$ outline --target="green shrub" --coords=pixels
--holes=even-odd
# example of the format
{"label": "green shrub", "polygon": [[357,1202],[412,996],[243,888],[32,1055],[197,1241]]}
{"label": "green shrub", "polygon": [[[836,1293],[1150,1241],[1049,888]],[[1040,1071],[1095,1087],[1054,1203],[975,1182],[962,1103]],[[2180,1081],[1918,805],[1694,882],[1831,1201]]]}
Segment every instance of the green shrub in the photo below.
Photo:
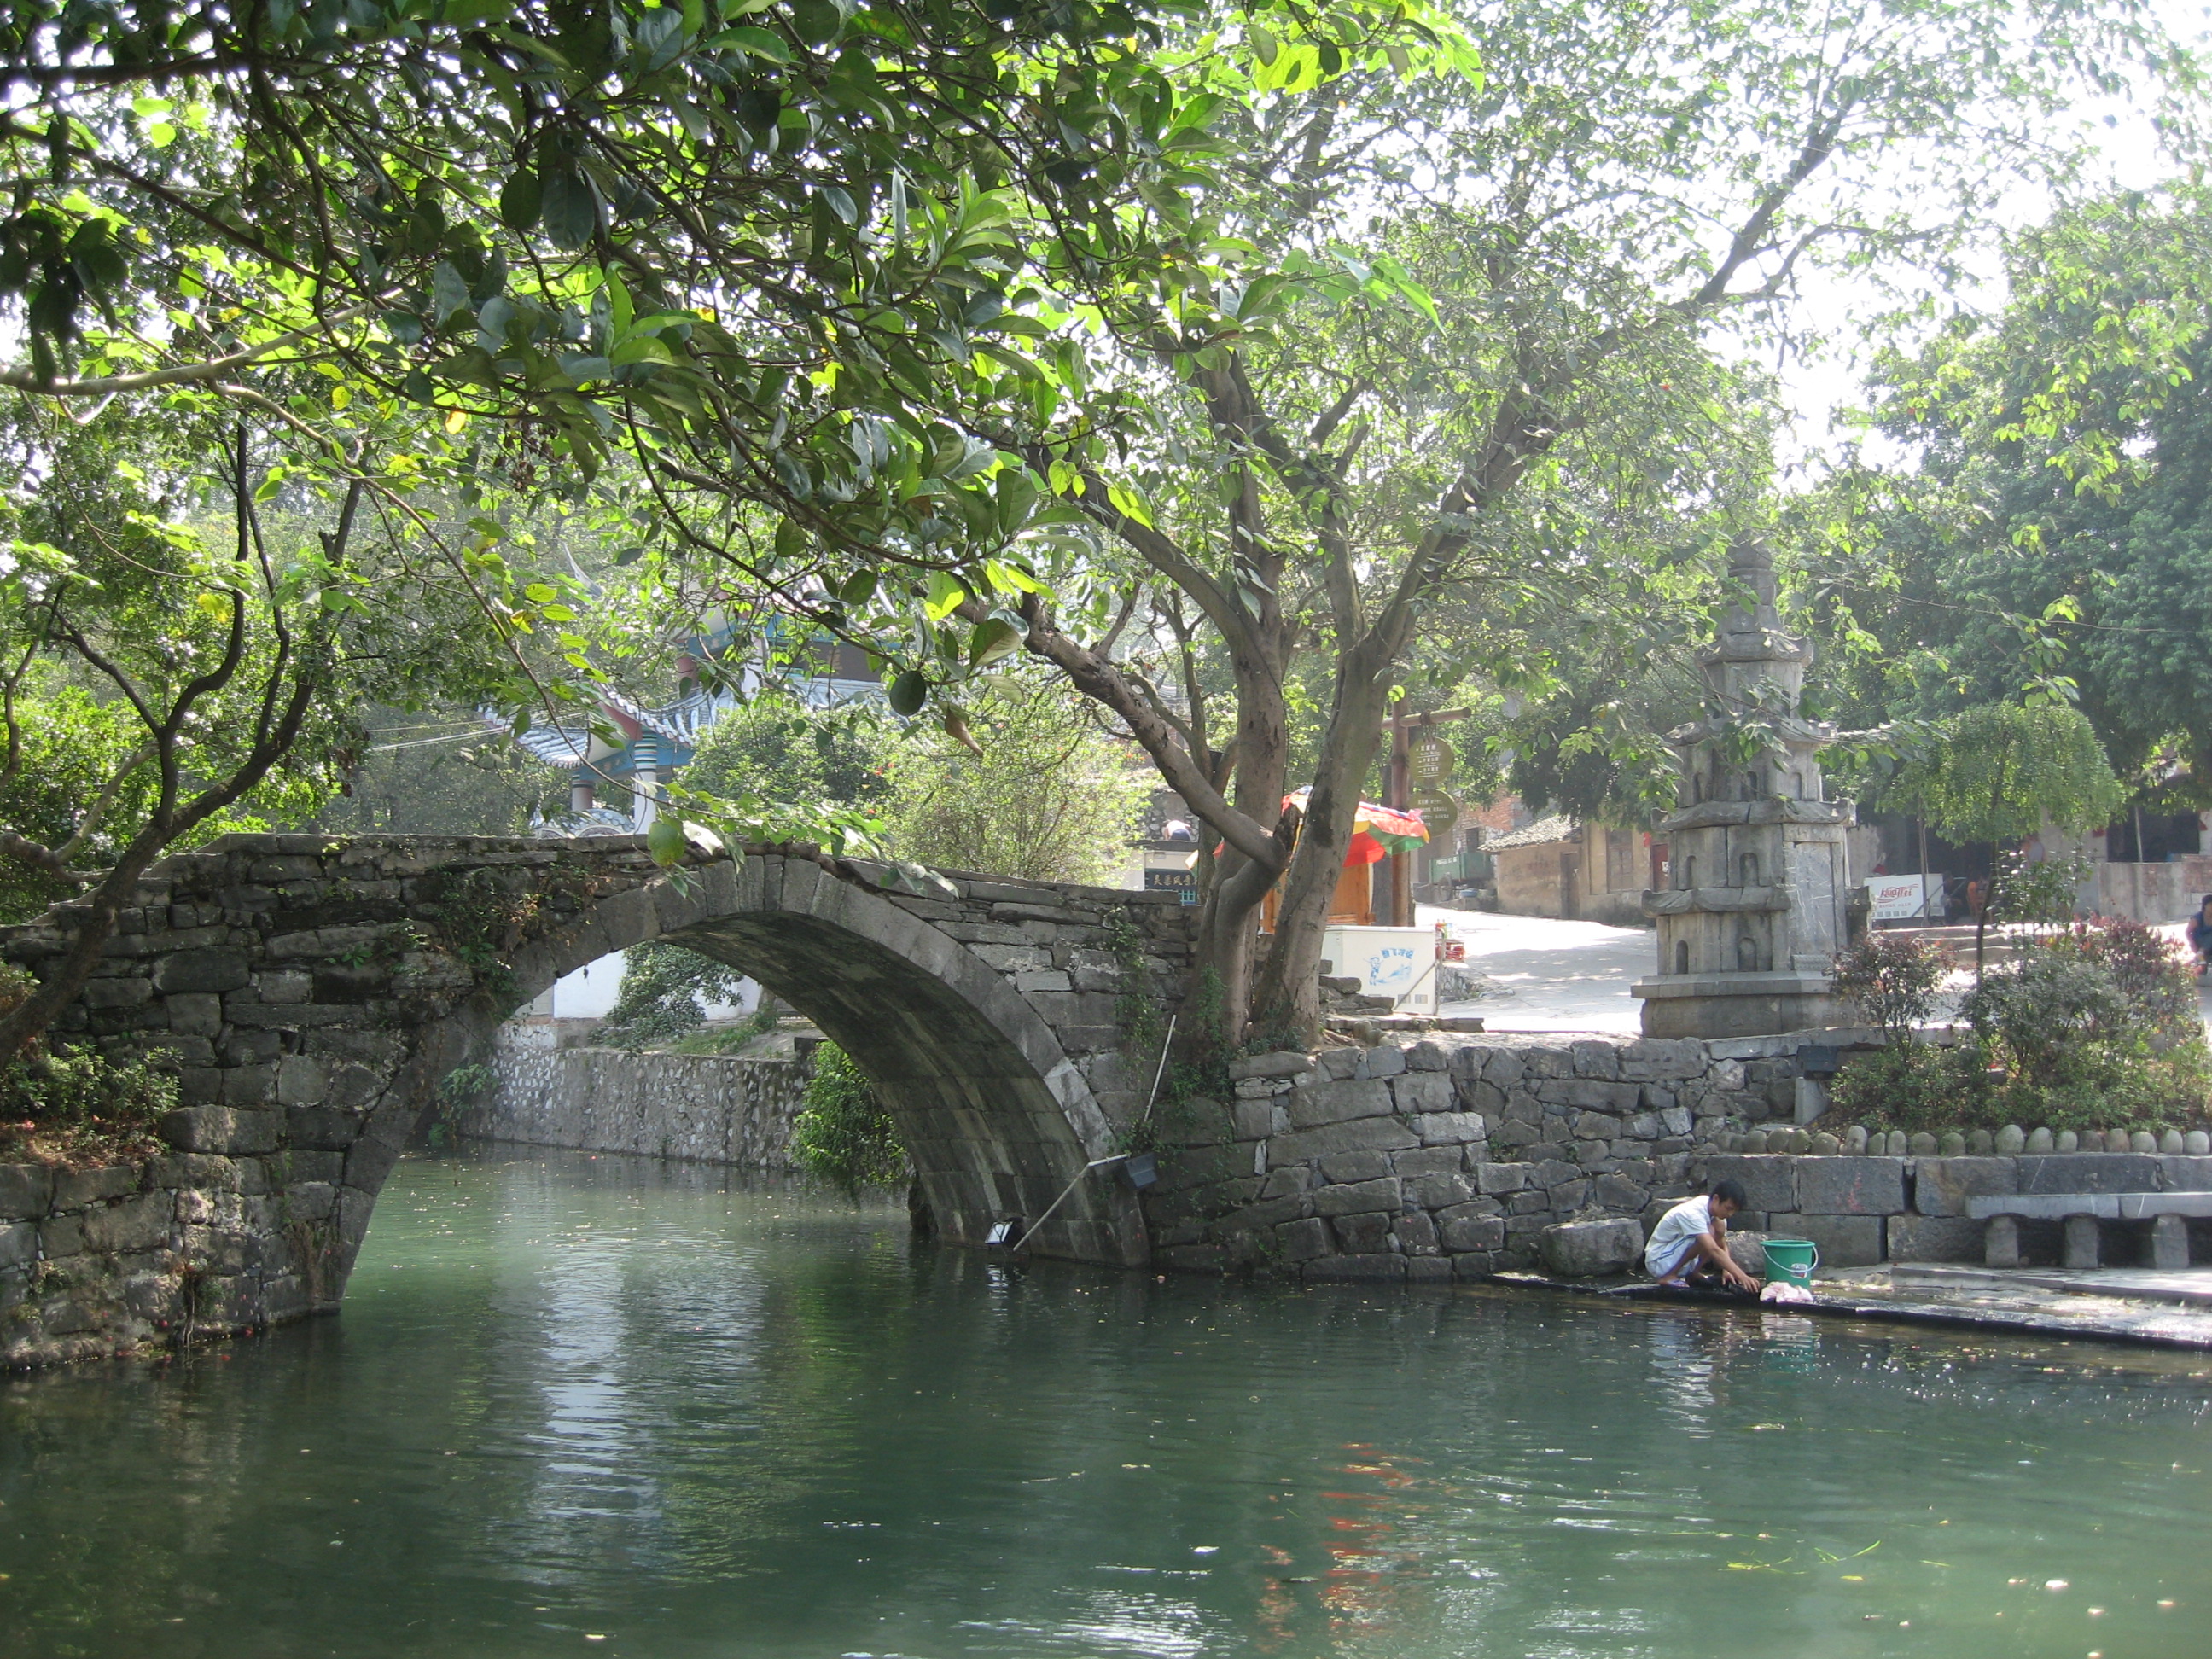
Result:
{"label": "green shrub", "polygon": [[1960,1010],[1990,1060],[2008,1074],[1997,1095],[2008,1121],[2075,1129],[2122,1122],[2156,1127],[2187,1122],[2203,1114],[2208,1095],[2208,1060],[2193,978],[2167,941],[2139,922],[2100,921],[2077,925],[1986,973]]}
{"label": "green shrub", "polygon": [[38,1161],[82,1165],[138,1158],[159,1149],[155,1132],[161,1117],[179,1103],[179,1084],[172,1070],[158,1060],[137,1058],[118,1061],[88,1048],[33,1054],[0,1067],[0,1158],[21,1157]]}
{"label": "green shrub", "polygon": [[454,1139],[454,1122],[460,1114],[494,1088],[498,1081],[495,1070],[486,1064],[463,1065],[445,1075],[437,1088],[434,1113],[426,1134],[427,1145],[433,1150],[441,1150]]}
{"label": "green shrub", "polygon": [[739,1054],[761,1036],[775,1032],[779,1027],[782,1010],[772,997],[764,992],[757,1006],[742,1020],[732,1025],[692,1031],[669,1044],[669,1051],[675,1054],[718,1055]]}
{"label": "green shrub", "polygon": [[1869,933],[1856,945],[1837,958],[1832,972],[1835,992],[1871,1023],[1885,1030],[1893,1045],[1909,1036],[1911,1030],[1925,1023],[1933,1010],[1936,996],[1952,966],[1948,951],[1935,941],[1894,933]]}
{"label": "green shrub", "polygon": [[856,1201],[866,1189],[894,1187],[907,1177],[908,1158],[895,1121],[881,1104],[864,1073],[841,1048],[825,1042],[814,1050],[814,1070],[805,1089],[805,1105],[795,1121],[790,1147],[794,1159],[804,1170],[833,1185]]}
{"label": "green shrub", "polygon": [[[1973,1040],[1948,1053],[1905,1042],[1894,1026],[1887,1048],[1853,1060],[1838,1078],[1832,1093],[1838,1120],[1915,1132],[2004,1127],[2066,1128],[2178,1127],[2201,1119],[2212,1096],[2212,1056],[2207,1053],[2193,977],[2169,941],[2149,927],[2129,921],[2081,923],[2024,948],[2015,960],[1988,969],[1960,1006]],[[1839,962],[1839,989],[1848,980]]]}
{"label": "green shrub", "polygon": [[1831,1114],[1836,1121],[1915,1133],[2002,1126],[1990,1121],[1991,1089],[1980,1048],[1973,1043],[1947,1050],[1906,1039],[1852,1058],[1836,1078],[1831,1091]]}

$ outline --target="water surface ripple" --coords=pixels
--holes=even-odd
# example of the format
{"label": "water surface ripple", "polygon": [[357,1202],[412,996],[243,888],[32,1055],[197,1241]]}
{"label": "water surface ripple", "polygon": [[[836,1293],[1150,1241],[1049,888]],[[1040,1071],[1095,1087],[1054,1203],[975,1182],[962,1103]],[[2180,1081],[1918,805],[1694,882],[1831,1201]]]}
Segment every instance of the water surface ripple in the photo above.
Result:
{"label": "water surface ripple", "polygon": [[1979,1340],[1777,1315],[1661,1312],[1493,1292],[1252,1289],[909,1247],[902,1212],[731,1183],[697,1168],[507,1151],[404,1163],[385,1193],[342,1316],[168,1362],[86,1366],[0,1382],[0,1655],[50,1659],[397,1659],[627,1653],[641,1659],[1328,1655],[1393,1659],[1674,1659],[1727,1652],[1812,1659],[2199,1659],[2211,1650],[2212,1363],[2083,1343]]}

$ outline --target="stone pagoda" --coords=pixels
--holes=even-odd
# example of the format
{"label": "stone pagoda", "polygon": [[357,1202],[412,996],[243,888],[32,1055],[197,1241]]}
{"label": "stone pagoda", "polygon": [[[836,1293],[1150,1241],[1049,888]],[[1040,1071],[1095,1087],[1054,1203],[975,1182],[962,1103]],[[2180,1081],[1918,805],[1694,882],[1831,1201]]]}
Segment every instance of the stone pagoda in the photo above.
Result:
{"label": "stone pagoda", "polygon": [[[1854,817],[1850,805],[1826,801],[1819,758],[1834,729],[1800,717],[1800,695],[1812,647],[1780,628],[1771,551],[1761,543],[1741,543],[1731,550],[1729,577],[1744,598],[1726,614],[1717,643],[1700,656],[1711,714],[1668,734],[1681,766],[1677,808],[1656,827],[1669,849],[1669,887],[1645,892],[1644,908],[1657,924],[1658,972],[1632,988],[1644,1000],[1643,1029],[1648,1036],[1733,1037],[1826,1027],[1842,1023],[1828,970],[1850,934],[1846,832]],[[1760,744],[1748,763],[1741,759],[1747,735]]]}

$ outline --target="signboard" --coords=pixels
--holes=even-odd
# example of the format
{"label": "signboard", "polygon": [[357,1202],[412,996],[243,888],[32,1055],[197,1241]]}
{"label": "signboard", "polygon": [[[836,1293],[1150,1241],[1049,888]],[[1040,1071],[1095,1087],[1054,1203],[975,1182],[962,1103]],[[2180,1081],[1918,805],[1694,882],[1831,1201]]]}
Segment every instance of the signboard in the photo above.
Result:
{"label": "signboard", "polygon": [[1359,978],[1364,994],[1391,997],[1400,1012],[1433,1012],[1437,1006],[1437,939],[1432,928],[1331,927],[1323,932],[1323,955],[1337,975]]}
{"label": "signboard", "polygon": [[1150,891],[1176,891],[1182,905],[1194,906],[1198,902],[1198,876],[1194,870],[1172,869],[1147,869],[1145,872],[1145,890]]}
{"label": "signboard", "polygon": [[1460,817],[1459,803],[1439,787],[1425,786],[1412,791],[1411,805],[1421,813],[1424,823],[1430,833],[1429,846],[1449,845]]}
{"label": "signboard", "polygon": [[1455,763],[1455,753],[1442,736],[1431,729],[1418,729],[1408,740],[1407,761],[1409,778],[1417,785],[1439,785],[1450,775]]}
{"label": "signboard", "polygon": [[1872,903],[1870,919],[1876,921],[1922,918],[1926,913],[1928,877],[1922,874],[1870,878],[1865,884]]}

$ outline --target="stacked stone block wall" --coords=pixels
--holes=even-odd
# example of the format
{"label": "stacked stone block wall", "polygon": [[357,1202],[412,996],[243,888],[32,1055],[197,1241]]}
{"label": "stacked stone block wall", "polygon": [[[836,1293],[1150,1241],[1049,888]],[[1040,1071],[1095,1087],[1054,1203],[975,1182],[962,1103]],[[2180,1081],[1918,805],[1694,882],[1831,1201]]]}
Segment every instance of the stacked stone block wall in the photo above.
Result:
{"label": "stacked stone block wall", "polygon": [[1199,1104],[1188,1146],[1169,1159],[1146,1205],[1156,1261],[1171,1268],[1201,1271],[1251,1270],[1317,1279],[1447,1279],[1534,1266],[1541,1230],[1565,1219],[1650,1214],[1700,1187],[1700,1160],[1718,1134],[1795,1110],[1801,1036],[1708,1041],[1440,1035],[1413,1042],[1266,1055],[1234,1063],[1234,1099]]}
{"label": "stacked stone block wall", "polygon": [[789,1140],[811,1067],[799,1059],[631,1052],[583,1046],[556,1047],[527,1024],[509,1024],[499,1032],[492,1067],[495,1080],[482,1099],[451,1115],[450,1127],[463,1138],[592,1152],[611,1152],[776,1172],[790,1171]]}
{"label": "stacked stone block wall", "polygon": [[[1740,1182],[1750,1199],[1737,1230],[1814,1240],[1827,1267],[1864,1267],[1887,1261],[1980,1262],[1985,1224],[1967,1215],[1967,1200],[1982,1194],[2212,1190],[2212,1157],[2134,1153],[1877,1157],[1724,1152],[1748,1126],[1792,1118],[1799,1098],[1801,1046],[1841,1046],[1868,1034],[1838,1031],[1718,1041],[1440,1035],[1407,1044],[1272,1054],[1236,1062],[1233,1100],[1198,1104],[1189,1146],[1168,1158],[1146,1205],[1157,1266],[1183,1271],[1241,1271],[1312,1280],[1437,1281],[1539,1267],[1541,1237],[1560,1223],[1632,1217],[1648,1231],[1669,1204],[1725,1178]],[[2063,1254],[2059,1223],[2022,1222],[2021,1240],[2031,1262],[2056,1264]],[[2212,1259],[2212,1223],[2194,1223],[2196,1260]]]}

